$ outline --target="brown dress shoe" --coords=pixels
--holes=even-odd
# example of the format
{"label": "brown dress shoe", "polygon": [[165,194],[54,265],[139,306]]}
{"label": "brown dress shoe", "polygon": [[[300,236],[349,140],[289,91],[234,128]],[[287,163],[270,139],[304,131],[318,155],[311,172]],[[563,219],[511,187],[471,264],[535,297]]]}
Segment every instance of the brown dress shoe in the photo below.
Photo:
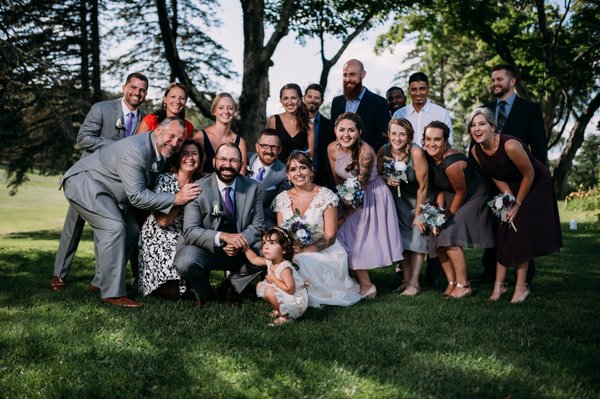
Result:
{"label": "brown dress shoe", "polygon": [[101,291],[100,288],[92,284],[91,283],[88,287],[88,291],[94,293],[99,293]]}
{"label": "brown dress shoe", "polygon": [[62,278],[57,276],[53,276],[51,282],[51,288],[53,291],[58,292],[63,291],[66,287],[66,283],[65,279]]}
{"label": "brown dress shoe", "polygon": [[101,298],[102,301],[111,305],[124,307],[135,308],[142,307],[143,303],[135,301],[127,297],[123,296],[124,297],[105,298]]}

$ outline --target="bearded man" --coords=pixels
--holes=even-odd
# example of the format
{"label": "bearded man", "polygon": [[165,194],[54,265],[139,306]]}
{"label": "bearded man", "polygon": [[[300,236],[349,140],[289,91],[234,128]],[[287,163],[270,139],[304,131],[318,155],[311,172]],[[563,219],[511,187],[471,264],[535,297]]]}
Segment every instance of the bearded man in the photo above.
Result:
{"label": "bearded man", "polygon": [[264,219],[261,189],[259,183],[248,177],[240,175],[242,156],[239,147],[233,143],[224,143],[217,148],[213,163],[215,172],[198,181],[203,193],[185,207],[184,214],[182,242],[179,243],[174,263],[179,273],[192,287],[195,293],[195,304],[200,308],[205,304],[210,290],[209,279],[211,270],[225,270],[229,272],[227,279],[220,287],[226,305],[235,305],[240,294],[249,283],[261,274],[263,270],[254,268],[245,257],[243,249],[247,245],[259,253],[260,247],[259,242],[264,225]]}
{"label": "bearded man", "polygon": [[332,102],[331,111],[332,131],[338,116],[345,112],[352,112],[356,113],[361,117],[364,127],[361,138],[371,146],[376,151],[385,143],[384,139],[390,118],[387,101],[384,97],[378,95],[368,90],[362,83],[367,73],[362,62],[356,59],[351,59],[343,65],[343,95],[335,97]]}

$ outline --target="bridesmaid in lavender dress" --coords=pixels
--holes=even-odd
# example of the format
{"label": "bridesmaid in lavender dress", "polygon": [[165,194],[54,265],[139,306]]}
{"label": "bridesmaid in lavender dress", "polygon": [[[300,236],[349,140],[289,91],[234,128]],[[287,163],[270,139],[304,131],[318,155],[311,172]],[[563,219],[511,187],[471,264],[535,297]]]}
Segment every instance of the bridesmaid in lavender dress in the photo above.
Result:
{"label": "bridesmaid in lavender dress", "polygon": [[377,291],[375,285],[371,282],[368,270],[388,266],[403,259],[403,247],[394,202],[389,189],[377,172],[375,152],[369,145],[361,140],[362,124],[361,117],[354,113],[347,112],[340,115],[335,122],[336,141],[328,145],[328,155],[336,184],[341,184],[346,178],[357,177],[364,191],[363,203],[355,208],[347,206],[342,210],[338,238],[348,252],[349,266],[354,272],[360,286],[360,293],[363,298],[374,298]]}

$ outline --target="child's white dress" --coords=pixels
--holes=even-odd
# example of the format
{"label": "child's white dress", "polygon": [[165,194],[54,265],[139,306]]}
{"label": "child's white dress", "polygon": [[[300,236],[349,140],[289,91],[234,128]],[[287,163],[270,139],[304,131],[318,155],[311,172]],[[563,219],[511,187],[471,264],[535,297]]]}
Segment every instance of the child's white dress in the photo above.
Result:
{"label": "child's white dress", "polygon": [[264,297],[264,293],[267,286],[271,287],[275,290],[275,294],[280,304],[280,314],[289,316],[294,319],[298,318],[306,311],[308,304],[308,297],[307,290],[302,279],[289,261],[285,260],[278,264],[272,265],[268,259],[267,262],[269,272],[273,272],[277,279],[281,279],[280,274],[287,268],[291,269],[296,289],[294,294],[290,295],[279,288],[274,284],[270,283],[265,280],[260,282],[257,286],[257,297]]}

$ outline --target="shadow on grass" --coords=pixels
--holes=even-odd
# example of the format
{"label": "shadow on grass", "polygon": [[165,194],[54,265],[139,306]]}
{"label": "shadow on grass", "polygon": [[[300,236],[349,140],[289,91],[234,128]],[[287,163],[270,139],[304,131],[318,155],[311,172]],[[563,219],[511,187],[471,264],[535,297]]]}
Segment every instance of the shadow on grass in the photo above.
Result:
{"label": "shadow on grass", "polygon": [[[592,397],[600,391],[596,375],[598,326],[596,307],[599,299],[597,274],[590,278],[591,266],[576,268],[571,264],[577,259],[589,259],[597,249],[578,233],[566,234],[564,251],[541,260],[539,280],[531,300],[519,306],[510,305],[507,298],[495,304],[487,303],[485,288],[474,298],[463,301],[444,300],[438,291],[428,291],[410,299],[389,293],[397,285],[392,268],[374,271],[371,276],[381,291],[376,301],[364,302],[348,308],[309,309],[301,320],[279,328],[267,327],[267,304],[249,301],[234,310],[215,303],[198,312],[188,303],[146,298],[144,308],[133,310],[116,308],[101,304],[96,296],[84,290],[93,272],[93,257],[77,259],[66,291],[56,294],[48,288],[55,252],[36,250],[0,250],[0,319],[4,328],[0,334],[0,379],[6,396],[87,397],[324,397],[384,397],[484,397],[497,398],[506,395],[533,398],[566,397]],[[28,233],[20,239],[58,240],[57,232]],[[583,292],[578,298],[571,283]]]}
{"label": "shadow on grass", "polygon": [[[57,245],[61,235],[61,231],[55,230],[43,230],[41,231],[37,231],[21,232],[5,234],[3,237],[8,239],[21,240],[41,240],[46,241],[51,240],[55,240]],[[81,241],[93,241],[93,237],[91,229],[84,229]]]}

